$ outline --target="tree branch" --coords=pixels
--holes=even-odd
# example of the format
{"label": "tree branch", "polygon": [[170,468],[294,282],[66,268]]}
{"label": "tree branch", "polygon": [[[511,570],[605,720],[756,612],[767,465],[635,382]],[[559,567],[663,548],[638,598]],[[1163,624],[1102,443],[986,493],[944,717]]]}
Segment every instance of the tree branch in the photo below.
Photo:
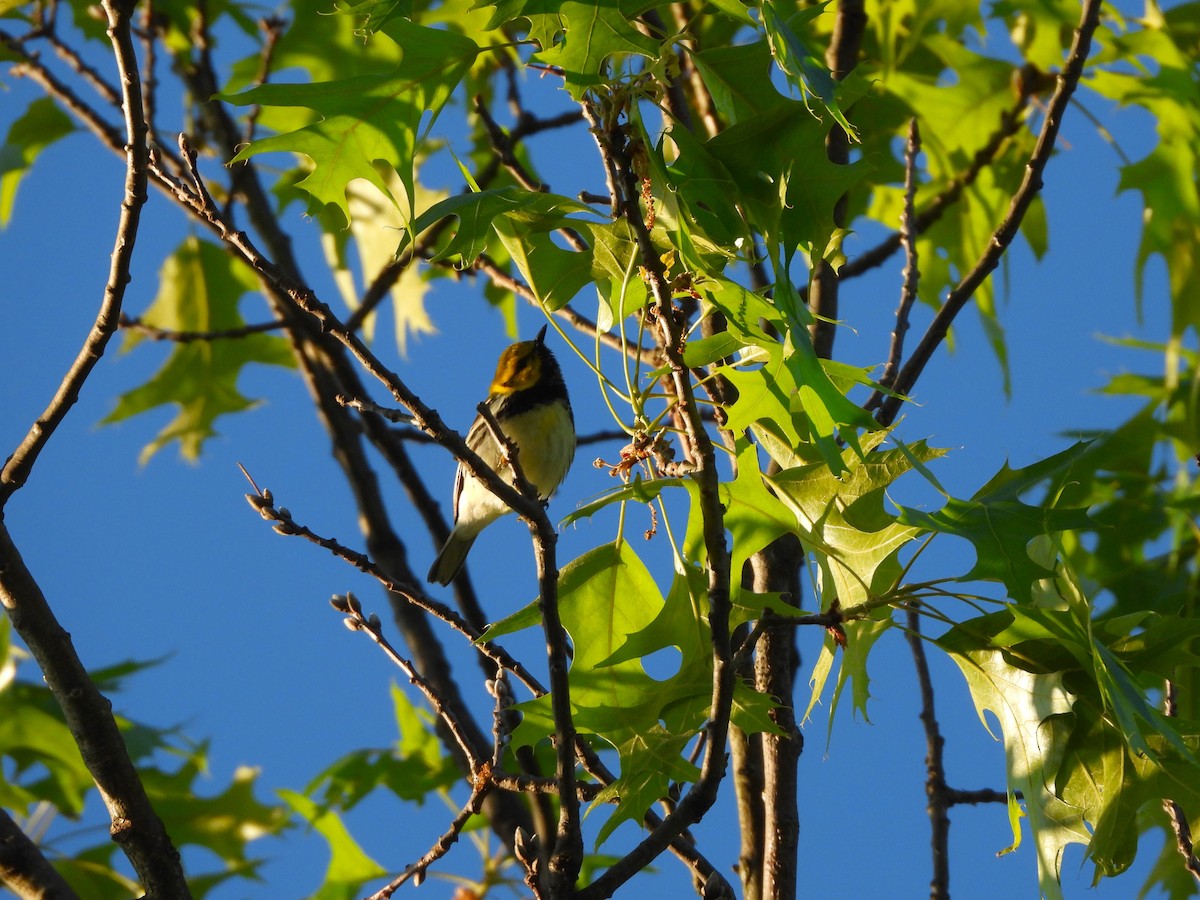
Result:
{"label": "tree branch", "polygon": [[7,611],[14,628],[42,670],[43,677],[59,705],[84,762],[95,781],[111,818],[110,835],[130,860],[149,898],[156,900],[180,900],[191,896],[183,873],[178,852],[149,801],[111,711],[111,703],[100,692],[85,669],[68,634],[58,622],[32,574],[28,570],[5,525],[0,520],[0,601]]}
{"label": "tree branch", "polygon": [[[0,470],[0,510],[14,493],[24,485],[39,455],[78,398],[84,383],[103,354],[111,337],[117,329],[125,288],[130,279],[130,267],[142,207],[145,203],[148,162],[147,132],[142,112],[138,73],[127,12],[117,5],[117,0],[111,0],[104,5],[110,21],[109,33],[123,84],[123,110],[127,135],[125,189],[108,279],[99,311],[84,343],[49,404]],[[11,48],[9,40],[3,42]]]}
{"label": "tree branch", "polygon": [[[1085,0],[1066,65],[1058,77],[1056,90],[1047,108],[1045,120],[1021,184],[1012,199],[1007,215],[997,228],[978,262],[951,292],[931,323],[917,348],[899,373],[894,388],[898,395],[908,395],[934,352],[945,338],[954,319],[997,265],[1014,238],[1027,210],[1043,184],[1042,175],[1049,160],[1069,101],[1080,78],[1090,50],[1091,40],[1099,21],[1100,0]],[[884,426],[894,421],[902,402],[899,396],[890,396],[881,403],[877,418]]]}
{"label": "tree branch", "polygon": [[419,672],[413,664],[402,656],[383,635],[381,622],[377,614],[365,615],[357,598],[351,591],[344,595],[335,595],[330,602],[334,609],[346,616],[344,622],[349,630],[364,633],[382,650],[392,663],[402,670],[412,684],[424,695],[435,715],[453,736],[474,778],[484,765],[484,758],[477,751],[480,747],[475,740],[478,734],[467,730],[435,686]]}
{"label": "tree branch", "polygon": [[[780,732],[761,734],[763,779],[763,845],[761,879],[762,897],[771,900],[795,900],[798,882],[799,792],[798,765],[804,742],[797,723],[792,699],[800,660],[796,642],[796,624],[768,622],[758,643],[755,659],[754,684],[759,692],[779,701],[769,714]],[[797,606],[800,593],[799,566],[804,554],[798,539],[789,535],[772,542],[751,560],[753,575],[752,589],[757,593],[778,592]]]}
{"label": "tree branch", "polygon": [[[839,286],[840,276],[822,256],[815,261],[807,301],[816,317],[810,327],[813,346],[818,358],[831,359],[839,314]],[[835,80],[842,81],[856,66],[867,19],[863,0],[839,0],[832,38],[826,54],[826,64]],[[849,163],[850,140],[846,132],[835,123],[826,139],[826,156],[832,164],[845,166]],[[833,213],[834,227],[840,229],[845,227],[848,197],[844,193],[836,202]]]}
{"label": "tree branch", "polygon": [[931,879],[930,894],[931,900],[949,900],[949,800],[946,782],[943,754],[944,742],[935,711],[933,687],[920,629],[920,618],[917,606],[911,602],[906,608],[907,628],[906,635],[916,668],[921,702],[920,718],[926,735],[926,782],[927,810],[931,824],[931,848],[933,873]]}
{"label": "tree branch", "polygon": [[[906,264],[902,274],[903,282],[900,301],[895,316],[895,325],[892,332],[887,362],[878,383],[884,388],[888,388],[894,383],[903,353],[904,337],[909,327],[909,315],[917,297],[919,278],[918,254],[914,229],[914,209],[916,189],[916,160],[920,150],[920,137],[916,118],[910,122],[905,154],[905,203],[901,218],[901,242],[905,251]],[[873,409],[883,400],[883,391],[875,390],[862,407],[868,411]]]}
{"label": "tree branch", "polygon": [[36,844],[9,815],[4,809],[0,808],[0,884],[12,891],[17,897],[32,900],[79,900],[78,896],[65,880],[49,862]]}
{"label": "tree branch", "polygon": [[[919,212],[914,216],[912,230],[915,235],[920,235],[938,221],[952,205],[960,199],[964,190],[973,185],[984,169],[994,161],[1004,144],[1021,126],[1030,95],[1024,89],[1018,93],[1017,102],[1002,115],[1000,125],[992,134],[984,146],[975,153],[967,169],[954,179]],[[883,264],[902,247],[903,233],[898,230],[874,247],[846,263],[838,272],[842,281],[859,276]]]}
{"label": "tree branch", "polygon": [[237,328],[214,331],[177,331],[161,328],[144,322],[141,318],[128,316],[122,313],[119,318],[119,326],[130,331],[136,331],[151,340],[160,341],[169,341],[183,344],[202,341],[206,342],[219,340],[238,339],[261,333],[278,331],[286,327],[286,323],[280,320],[248,325]]}
{"label": "tree branch", "polygon": [[369,896],[366,900],[388,900],[407,882],[411,880],[416,888],[420,886],[429,867],[448,852],[457,841],[470,818],[480,812],[484,800],[492,789],[491,782],[483,781],[473,789],[467,802],[456,815],[447,829],[434,845],[416,862],[407,867],[400,875],[383,888]]}
{"label": "tree branch", "polygon": [[582,898],[606,897],[652,861],[690,825],[700,820],[714,802],[726,769],[726,747],[734,679],[729,622],[730,610],[730,563],[724,528],[724,511],[719,494],[714,448],[696,404],[688,369],[682,358],[682,325],[672,304],[671,290],[660,253],[655,246],[640,211],[640,184],[615,120],[621,110],[610,109],[601,117],[588,99],[582,106],[615,191],[614,206],[633,232],[653,299],[654,318],[681,414],[687,444],[685,451],[699,496],[708,578],[709,621],[712,644],[712,697],[707,732],[707,743],[700,775],[674,809],[638,845],[578,894]]}
{"label": "tree branch", "polygon": [[[149,897],[161,900],[190,897],[178,853],[148,799],[111,712],[111,704],[97,689],[20,555],[6,527],[0,521],[0,597],[17,631],[40,667],[111,816],[111,836],[127,856]],[[25,483],[37,458],[73,404],[117,326],[146,192],[149,153],[138,69],[131,30],[132,3],[104,0],[103,4],[122,91],[122,106],[127,137],[125,187],[110,270],[100,311],[82,349],[65,376],[55,396],[0,473],[0,507]]]}

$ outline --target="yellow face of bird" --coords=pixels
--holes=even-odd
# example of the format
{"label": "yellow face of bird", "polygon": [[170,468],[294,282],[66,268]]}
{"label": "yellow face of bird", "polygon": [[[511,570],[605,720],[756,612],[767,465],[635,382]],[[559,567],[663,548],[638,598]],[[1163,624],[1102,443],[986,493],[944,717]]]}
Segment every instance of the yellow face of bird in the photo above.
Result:
{"label": "yellow face of bird", "polygon": [[538,382],[541,374],[541,361],[536,341],[526,341],[511,345],[501,354],[490,392],[494,394],[509,394],[530,388]]}

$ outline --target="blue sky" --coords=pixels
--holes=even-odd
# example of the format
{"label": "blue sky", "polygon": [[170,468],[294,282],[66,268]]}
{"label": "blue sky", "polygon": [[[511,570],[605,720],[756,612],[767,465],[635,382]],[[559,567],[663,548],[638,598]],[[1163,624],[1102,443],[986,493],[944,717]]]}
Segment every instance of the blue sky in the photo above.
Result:
{"label": "blue sky", "polygon": [[[241,390],[266,402],[247,414],[222,419],[198,466],[186,464],[171,447],[140,467],[137,454],[174,413],[159,411],[115,426],[98,426],[120,393],[145,381],[169,349],[145,343],[132,354],[109,352],[6,514],[6,524],[88,666],[163,657],[161,665],[132,679],[115,703],[124,714],[157,725],[181,724],[190,736],[211,738],[212,785],[218,790],[239,765],[260,766],[262,795],[279,788],[301,789],[316,772],[353,748],[388,745],[396,738],[388,690],[403,678],[369,642],[344,630],[326,600],[351,588],[388,622],[383,597],[371,582],[311,545],[275,535],[245,503],[240,463],[305,525],[359,547],[354,509],[297,374],[259,367],[245,371]],[[1134,272],[1140,214],[1135,196],[1116,194],[1118,160],[1085,119],[1072,109],[1045,181],[1051,253],[1039,264],[1020,243],[1010,254],[998,292],[1011,355],[1012,397],[1004,399],[998,367],[972,311],[961,316],[952,353],[943,348],[923,375],[898,435],[953,449],[934,469],[950,492],[968,496],[1004,463],[1024,466],[1068,446],[1076,431],[1111,427],[1133,410],[1129,402],[1095,394],[1110,376],[1124,370],[1156,371],[1156,357],[1106,344],[1101,335],[1164,341],[1168,334],[1168,298],[1160,267],[1151,263],[1141,318],[1134,310]],[[808,726],[800,776],[802,893],[819,897],[924,896],[930,871],[923,789],[924,739],[917,716],[912,664],[901,633],[893,630],[873,651],[871,723],[854,719],[845,703],[827,745],[824,706]],[[13,224],[1,234],[0,447],[9,453],[48,400],[92,322],[106,276],[121,189],[121,163],[80,132],[48,150],[21,188]],[[476,284],[440,281],[427,302],[439,335],[414,341],[405,361],[382,338],[378,350],[447,421],[465,431],[507,339]],[[952,889],[963,896],[1034,896],[1037,887],[1032,846],[996,860],[1010,839],[1004,808],[987,806],[952,811]],[[1003,749],[981,728],[955,666],[933,655],[950,784],[960,788],[1003,787]],[[397,870],[423,853],[451,815],[434,801],[419,811],[382,801],[366,804],[347,819],[365,848],[386,867]],[[882,360],[901,281],[898,262],[846,288],[839,358],[865,366]],[[503,584],[476,580],[493,619],[525,604],[535,593],[525,528],[513,519],[486,531],[472,557],[477,573],[500,567]],[[317,887],[326,860],[320,839],[297,831],[284,842],[263,841],[265,885],[237,884],[214,895],[225,900],[301,896]],[[126,310],[136,316],[154,297],[158,265],[188,232],[179,215],[161,196],[153,193],[144,218]],[[594,456],[616,457],[616,446],[584,448],[550,511],[557,518],[611,485],[608,476],[588,465]],[[1113,109],[1087,93],[1083,98],[1136,160],[1153,138],[1139,113]],[[737,855],[729,790],[698,831],[702,843],[727,868]],[[592,398],[587,370],[558,345],[582,432],[610,426]],[[396,485],[385,488],[417,571],[423,571],[434,551]],[[662,858],[657,876],[630,887],[622,897],[685,896],[688,882],[672,859]],[[601,519],[566,530],[559,545],[562,561],[612,537],[612,520]],[[293,208],[287,215],[309,277],[322,270],[317,228]],[[454,462],[432,447],[413,451],[448,507]],[[969,547],[936,542],[927,565],[966,572],[972,559]],[[1068,897],[1085,895],[1091,874],[1073,847],[1063,872]],[[36,93],[16,79],[0,108],[0,132]],[[547,178],[572,190],[576,156],[558,150]],[[1088,897],[1129,897],[1141,882],[1136,874],[1103,885]],[[900,483],[893,498],[906,503],[934,503],[922,485]],[[478,866],[462,845],[444,868],[470,875]],[[518,314],[523,338],[541,326],[540,313],[524,307]],[[802,653],[808,667],[816,660],[821,634],[802,634]],[[420,889],[423,897],[449,896],[452,887],[434,880]],[[456,665],[477,678],[468,649],[456,647]],[[259,300],[242,303],[249,321],[265,317]],[[874,243],[865,233],[851,238],[849,255]],[[486,710],[482,685],[472,682],[473,703]],[[332,285],[315,280],[319,294],[334,301]],[[807,701],[806,670],[797,692],[801,706]],[[625,825],[618,839],[636,840],[635,828]],[[536,653],[538,640],[512,645]],[[540,137],[541,145],[580,137]],[[917,310],[918,333],[929,312]]]}

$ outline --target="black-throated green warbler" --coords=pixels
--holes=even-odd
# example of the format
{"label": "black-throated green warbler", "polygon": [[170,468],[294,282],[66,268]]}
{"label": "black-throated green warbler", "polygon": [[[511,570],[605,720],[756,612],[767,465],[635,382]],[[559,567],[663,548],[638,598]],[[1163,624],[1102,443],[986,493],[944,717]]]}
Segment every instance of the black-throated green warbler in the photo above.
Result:
{"label": "black-throated green warbler", "polygon": [[[518,448],[520,469],[545,501],[566,477],[577,444],[573,416],[560,367],[545,343],[546,325],[533,340],[513,344],[502,352],[486,403],[503,432]],[[453,499],[454,527],[428,573],[428,581],[447,585],[457,574],[479,532],[511,509],[460,465],[456,474]],[[484,461],[503,476],[511,476],[505,456],[482,417],[475,418],[465,441]]]}

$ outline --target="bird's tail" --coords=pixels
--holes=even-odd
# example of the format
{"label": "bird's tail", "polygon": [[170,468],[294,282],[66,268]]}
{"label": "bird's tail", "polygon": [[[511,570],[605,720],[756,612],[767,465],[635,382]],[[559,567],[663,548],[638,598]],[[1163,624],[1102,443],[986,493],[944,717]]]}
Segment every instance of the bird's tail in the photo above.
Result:
{"label": "bird's tail", "polygon": [[437,556],[428,573],[427,581],[445,586],[449,584],[455,577],[464,564],[467,555],[475,540],[475,536],[467,536],[455,530],[451,534]]}

